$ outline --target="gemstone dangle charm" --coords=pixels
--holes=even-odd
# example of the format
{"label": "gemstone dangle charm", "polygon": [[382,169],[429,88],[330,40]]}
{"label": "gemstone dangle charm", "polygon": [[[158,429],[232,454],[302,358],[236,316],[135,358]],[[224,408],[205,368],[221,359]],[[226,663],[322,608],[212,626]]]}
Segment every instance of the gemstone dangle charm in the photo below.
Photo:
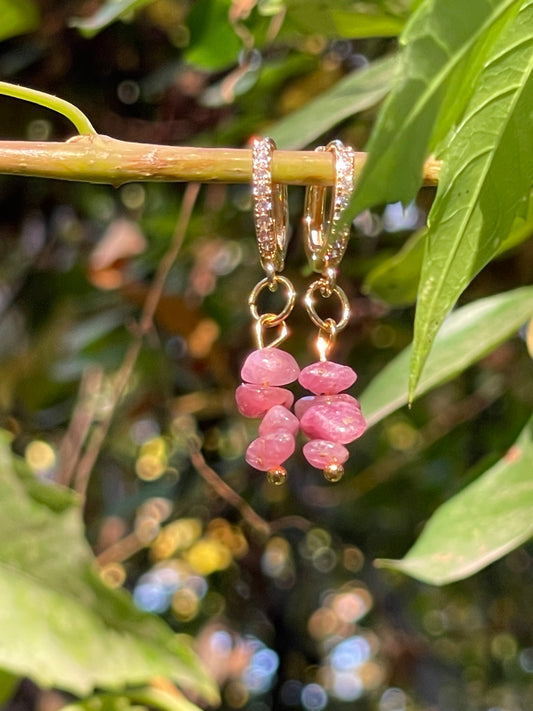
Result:
{"label": "gemstone dangle charm", "polygon": [[344,473],[343,465],[350,455],[345,445],[360,437],[367,427],[358,402],[352,395],[341,392],[352,386],[358,376],[351,367],[325,360],[314,363],[301,370],[298,382],[315,394],[298,400],[295,410],[302,431],[310,440],[303,447],[304,456],[312,466],[323,469],[324,475],[329,481],[338,481]]}
{"label": "gemstone dangle charm", "polygon": [[[325,189],[312,186],[307,190],[303,223],[306,249],[312,268],[322,275],[309,286],[304,299],[305,307],[312,321],[319,329],[316,344],[320,360],[302,369],[298,381],[314,395],[301,398],[295,405],[295,412],[300,422],[301,431],[310,439],[303,447],[303,453],[310,465],[323,470],[326,479],[333,482],[340,480],[344,473],[344,465],[350,455],[345,445],[360,437],[367,427],[358,400],[344,392],[355,383],[357,376],[353,368],[327,360],[338,333],[347,326],[350,316],[350,305],[344,290],[336,284],[337,269],[346,248],[349,236],[349,228],[339,226],[339,221],[353,190],[353,151],[336,141],[316,150],[330,150],[335,156],[336,178],[331,204],[329,219],[324,220]],[[325,319],[318,315],[315,305],[317,294],[326,299],[335,295],[340,302],[341,315],[338,321],[332,318]]]}
{"label": "gemstone dangle charm", "polygon": [[[294,453],[296,436],[300,422],[290,410],[295,397],[284,386],[297,380],[300,370],[293,356],[277,347],[288,335],[286,321],[293,308],[296,296],[292,282],[276,272],[283,268],[288,234],[287,201],[287,189],[272,183],[271,172],[272,154],[275,148],[274,142],[269,138],[255,141],[253,145],[253,191],[255,224],[260,258],[266,277],[255,286],[249,297],[250,312],[255,322],[255,333],[257,349],[248,355],[241,369],[242,384],[236,390],[237,407],[242,415],[252,418],[262,418],[259,428],[259,436],[248,446],[245,457],[251,466],[261,471],[266,471],[270,482],[277,485],[283,484],[286,478],[286,471],[282,464]],[[260,313],[257,303],[260,295],[265,289],[274,292],[280,287],[284,288],[286,303],[279,313]],[[278,329],[277,335],[266,344],[265,337],[270,329]]]}

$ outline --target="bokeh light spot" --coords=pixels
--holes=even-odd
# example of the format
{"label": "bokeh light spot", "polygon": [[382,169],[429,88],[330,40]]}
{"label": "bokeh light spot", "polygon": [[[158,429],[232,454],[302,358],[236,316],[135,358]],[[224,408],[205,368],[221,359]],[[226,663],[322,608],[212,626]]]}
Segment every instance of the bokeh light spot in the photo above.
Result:
{"label": "bokeh light spot", "polygon": [[314,551],[312,558],[313,566],[320,572],[325,574],[331,572],[337,564],[337,556],[334,550],[329,547],[323,546]]}
{"label": "bokeh light spot", "polygon": [[521,651],[519,655],[519,660],[520,666],[525,673],[533,674],[533,647],[529,647]]}
{"label": "bokeh light spot", "polygon": [[115,562],[111,562],[102,567],[100,571],[100,577],[105,584],[112,588],[118,588],[123,584],[126,578],[126,572],[124,567],[122,564]]}
{"label": "bokeh light spot", "polygon": [[342,592],[335,596],[332,602],[332,608],[338,617],[344,622],[351,623],[356,621],[365,615],[372,606],[372,598],[369,592],[363,588],[356,588],[347,592]]}
{"label": "bokeh light spot", "polygon": [[142,445],[147,442],[158,437],[160,433],[160,429],[158,424],[154,418],[144,418],[133,423],[130,428],[130,436],[133,442],[138,445]]}
{"label": "bokeh light spot", "polygon": [[379,704],[379,711],[406,711],[407,707],[407,699],[405,694],[400,688],[392,687],[386,690],[382,695]]}
{"label": "bokeh light spot", "polygon": [[360,697],[364,690],[363,684],[360,678],[357,674],[347,672],[335,673],[332,690],[334,695],[339,699],[343,701],[353,701]]}
{"label": "bokeh light spot", "polygon": [[225,611],[226,602],[224,596],[214,591],[209,591],[206,595],[202,602],[202,611],[209,616],[216,616],[221,614]]}
{"label": "bokeh light spot", "polygon": [[31,141],[44,141],[49,140],[52,130],[52,125],[50,121],[41,119],[37,119],[29,122],[27,128],[27,138]]}
{"label": "bokeh light spot", "polygon": [[145,187],[138,183],[131,183],[122,187],[120,191],[120,196],[123,203],[126,207],[132,210],[136,210],[140,209],[144,206],[146,195]]}
{"label": "bokeh light spot", "polygon": [[283,574],[290,562],[290,556],[291,552],[289,543],[282,537],[276,536],[269,540],[261,559],[261,567],[263,572],[270,577],[277,577]]}
{"label": "bokeh light spot", "polygon": [[327,706],[328,700],[328,696],[324,688],[318,684],[314,683],[310,683],[303,687],[301,694],[301,705],[308,711],[321,711]]}
{"label": "bokeh light spot", "polygon": [[517,639],[512,635],[508,633],[499,633],[492,638],[490,646],[492,656],[497,659],[502,660],[510,659],[516,656],[518,649]]}
{"label": "bokeh light spot", "polygon": [[405,207],[401,202],[393,203],[387,205],[382,215],[383,227],[388,232],[394,232],[413,229],[417,226],[419,219],[419,210],[415,204],[411,203]]}
{"label": "bokeh light spot", "polygon": [[56,460],[56,455],[54,449],[46,442],[39,440],[33,440],[26,448],[25,453],[25,457],[28,464],[35,473],[44,473],[51,470],[55,466]]}
{"label": "bokeh light spot", "polygon": [[386,430],[388,440],[392,448],[401,451],[406,451],[414,448],[420,444],[420,435],[414,427],[409,423],[405,421],[397,421],[391,423]]}
{"label": "bokeh light spot", "polygon": [[127,79],[120,82],[117,88],[117,96],[121,102],[127,105],[131,105],[137,102],[140,97],[140,89],[139,85],[136,81]]}
{"label": "bokeh light spot", "polygon": [[244,707],[247,703],[250,695],[248,690],[241,680],[232,680],[226,687],[224,693],[225,701],[230,707],[239,709]]}
{"label": "bokeh light spot", "polygon": [[280,694],[282,702],[287,706],[299,706],[300,702],[303,684],[300,681],[293,679],[283,682]]}
{"label": "bokeh light spot", "polygon": [[216,656],[228,656],[233,648],[233,641],[231,635],[226,630],[220,629],[222,630],[217,630],[210,636],[210,648]]}
{"label": "bokeh light spot", "polygon": [[149,612],[162,613],[169,609],[171,595],[164,587],[156,583],[149,581],[143,582],[144,575],[135,588],[133,594],[133,599],[135,603],[140,609]]}
{"label": "bokeh light spot", "polygon": [[232,561],[232,557],[231,552],[226,545],[216,540],[203,539],[194,544],[186,554],[186,559],[194,570],[202,575],[208,575],[218,570],[222,570],[228,567]]}
{"label": "bokeh light spot", "polygon": [[353,669],[359,666],[371,656],[371,650],[369,642],[363,636],[357,635],[348,638],[337,644],[331,653],[331,665],[335,671],[345,671]]}
{"label": "bokeh light spot", "polygon": [[308,629],[311,636],[318,640],[324,639],[334,634],[338,627],[338,618],[331,608],[323,607],[314,612],[309,619],[308,624]]}
{"label": "bokeh light spot", "polygon": [[364,556],[361,550],[355,546],[346,546],[342,552],[342,563],[345,568],[351,572],[359,572],[364,564]]}
{"label": "bokeh light spot", "polygon": [[173,613],[180,621],[185,622],[189,621],[195,618],[198,613],[199,607],[199,601],[197,596],[193,590],[187,587],[184,587],[176,592],[173,596],[171,605]]}
{"label": "bokeh light spot", "polygon": [[135,468],[137,474],[140,479],[147,481],[152,481],[158,479],[164,472],[166,468],[166,462],[154,455],[150,454],[144,454],[136,461]]}
{"label": "bokeh light spot", "polygon": [[148,545],[156,539],[160,530],[160,524],[158,519],[151,516],[141,516],[143,515],[137,517],[135,524],[135,534],[139,541],[144,545]]}

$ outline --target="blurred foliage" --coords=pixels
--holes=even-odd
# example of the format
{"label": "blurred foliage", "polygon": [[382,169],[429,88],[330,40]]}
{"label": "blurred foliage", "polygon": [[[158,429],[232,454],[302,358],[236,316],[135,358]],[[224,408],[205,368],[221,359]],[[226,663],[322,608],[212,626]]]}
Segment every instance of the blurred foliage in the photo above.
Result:
{"label": "blurred foliage", "polygon": [[[531,458],[523,433],[532,409],[531,330],[519,330],[529,320],[533,266],[530,222],[509,211],[493,251],[499,257],[476,276],[472,269],[459,307],[437,337],[412,408],[405,408],[414,299],[422,262],[423,229],[435,197],[433,189],[419,190],[420,167],[428,149],[444,148],[462,115],[477,116],[472,86],[490,87],[489,57],[507,31],[525,52],[531,22],[515,23],[516,2],[289,0],[166,0],[115,2],[1,1],[0,79],[56,94],[82,109],[99,133],[126,140],[189,145],[244,145],[252,133],[272,134],[285,147],[303,148],[338,137],[358,147],[366,146],[380,103],[392,86],[369,148],[374,153],[361,199],[369,209],[358,215],[339,279],[352,304],[352,321],[337,342],[337,358],[357,368],[364,411],[373,426],[354,448],[341,483],[328,485],[295,454],[286,487],[271,487],[242,458],[256,425],[237,416],[233,396],[243,358],[253,346],[246,297],[260,277],[248,186],[203,186],[180,255],[170,271],[150,329],[141,343],[137,321],[186,199],[183,186],[149,183],[110,187],[2,176],[0,235],[0,425],[12,436],[11,451],[4,443],[1,487],[20,487],[16,498],[2,497],[0,588],[4,602],[16,593],[1,581],[15,574],[2,555],[7,551],[35,585],[42,565],[45,591],[93,590],[117,607],[107,618],[105,603],[68,600],[77,609],[53,616],[43,599],[17,597],[2,617],[0,698],[9,711],[41,709],[187,709],[202,702],[198,683],[184,684],[191,701],[160,675],[172,676],[159,648],[139,679],[127,658],[111,684],[85,665],[85,688],[44,672],[86,615],[104,615],[98,645],[116,628],[138,636],[137,616],[182,651],[191,645],[221,690],[222,710],[368,711],[525,711],[533,706],[532,548],[527,544]],[[434,560],[414,574],[437,583],[444,570],[433,562],[449,541],[461,555],[461,542],[481,521],[496,546],[505,535],[498,498],[510,476],[518,476],[508,518],[522,530],[510,553],[510,534],[498,552],[506,555],[468,579],[439,588],[372,566],[374,558],[399,559],[411,548],[424,523],[437,511],[418,543]],[[1,98],[0,121],[2,139],[63,140],[73,127],[61,116],[34,105]],[[495,163],[503,178],[482,186],[475,199],[488,199],[487,216],[502,208],[492,191],[514,181],[517,151],[511,135],[509,160]],[[311,361],[312,326],[298,307],[287,346],[302,365]],[[285,269],[301,294],[310,280],[296,227]],[[51,526],[18,511],[38,491]],[[87,462],[91,471],[83,511],[59,485],[83,489]],[[296,226],[302,210],[302,189],[289,190],[292,225]],[[95,667],[113,675],[111,646],[105,646]],[[120,398],[116,386],[138,346],[138,352]],[[457,542],[451,531],[459,507],[465,532]],[[55,519],[64,508],[76,527],[63,529]],[[74,702],[66,692],[86,693],[96,684],[96,695]],[[513,126],[524,126],[527,103],[513,115]],[[89,653],[79,634],[71,655]],[[474,151],[466,121],[460,140]],[[436,204],[454,210],[446,190]],[[411,71],[427,56],[422,76]],[[83,551],[81,571],[72,550]],[[92,554],[83,540],[81,513]],[[469,222],[465,239],[476,241]]]}
{"label": "blurred foliage", "polygon": [[531,425],[530,421],[515,444],[501,461],[442,506],[433,516],[415,545],[401,561],[378,561],[383,565],[411,572],[419,578],[429,582],[446,583],[460,579],[477,571],[510,550],[530,539],[533,532],[531,521],[532,494],[530,465],[532,456]]}
{"label": "blurred foliage", "polygon": [[[0,530],[2,541],[0,556],[3,634],[15,642],[1,647],[0,664],[9,672],[30,677],[44,686],[56,686],[83,696],[98,687],[117,688],[142,682],[161,673],[191,689],[209,701],[216,703],[217,695],[187,646],[178,643],[171,631],[154,618],[142,613],[120,591],[112,591],[104,585],[94,570],[94,561],[86,542],[75,494],[67,489],[41,483],[26,469],[25,462],[12,462],[8,438],[2,435],[0,462],[2,473],[0,492],[4,508]],[[44,443],[32,442],[29,461],[41,462],[54,452]]]}

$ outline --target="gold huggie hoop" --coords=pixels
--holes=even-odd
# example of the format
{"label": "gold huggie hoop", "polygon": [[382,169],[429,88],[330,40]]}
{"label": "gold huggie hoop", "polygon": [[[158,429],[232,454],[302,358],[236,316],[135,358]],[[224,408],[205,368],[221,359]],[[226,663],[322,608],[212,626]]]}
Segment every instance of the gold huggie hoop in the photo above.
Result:
{"label": "gold huggie hoop", "polygon": [[329,210],[329,216],[325,216],[325,201],[327,188],[320,186],[309,186],[306,191],[303,222],[304,242],[308,259],[314,271],[327,275],[333,286],[336,269],[342,259],[348,243],[350,228],[349,224],[335,232],[341,216],[348,204],[354,188],[354,152],[352,148],[343,144],[339,140],[331,141],[326,147],[317,147],[317,151],[329,151],[333,153],[335,164],[335,182]]}
{"label": "gold huggie hoop", "polygon": [[[321,361],[325,361],[334,343],[337,333],[347,326],[350,316],[350,304],[344,290],[336,284],[337,268],[341,261],[347,246],[350,230],[350,224],[339,228],[339,222],[343,212],[348,205],[354,188],[354,152],[352,148],[345,146],[339,141],[332,141],[325,147],[318,147],[317,151],[329,151],[333,154],[335,162],[335,179],[328,212],[326,216],[326,188],[321,186],[311,186],[306,189],[303,224],[305,249],[312,268],[323,276],[311,283],[304,297],[304,303],[308,314],[312,321],[319,329],[316,345]],[[338,322],[332,318],[323,318],[318,315],[315,304],[317,291],[323,298],[328,299],[334,294],[340,302],[341,312]]]}
{"label": "gold huggie hoop", "polygon": [[[343,289],[336,284],[326,296],[324,293],[324,288],[327,284],[327,279],[318,279],[309,286],[304,297],[304,303],[309,316],[314,324],[323,332],[331,332],[332,336],[346,327],[350,318],[350,306],[348,298]],[[341,315],[338,322],[331,318],[324,319],[320,317],[316,311],[314,294],[319,291],[328,298],[333,294],[339,299],[341,308]]]}
{"label": "gold huggie hoop", "polygon": [[288,240],[288,211],[287,186],[272,182],[272,161],[273,153],[276,148],[275,142],[270,138],[263,138],[254,140],[252,147],[252,191],[254,203],[254,216],[258,247],[262,266],[270,281],[275,273],[283,270]]}

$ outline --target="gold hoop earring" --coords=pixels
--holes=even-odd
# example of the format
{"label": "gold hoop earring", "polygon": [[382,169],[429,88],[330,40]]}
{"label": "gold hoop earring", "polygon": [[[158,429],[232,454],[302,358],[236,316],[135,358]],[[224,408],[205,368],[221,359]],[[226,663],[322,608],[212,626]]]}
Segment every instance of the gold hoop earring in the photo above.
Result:
{"label": "gold hoop earring", "polygon": [[[241,369],[242,384],[236,389],[236,402],[241,415],[253,418],[262,418],[259,428],[259,436],[248,445],[245,457],[247,462],[256,469],[267,472],[268,481],[277,485],[284,483],[287,473],[282,464],[293,454],[295,447],[295,439],[299,426],[298,420],[290,410],[294,400],[292,393],[283,386],[295,381],[299,373],[299,367],[292,355],[285,351],[276,348],[288,335],[287,319],[292,311],[296,295],[292,283],[285,277],[277,273],[283,269],[288,237],[287,187],[272,183],[272,158],[275,148],[274,140],[267,138],[254,142],[252,150],[253,170],[253,183],[252,188],[256,234],[260,261],[266,275],[253,289],[248,300],[250,311],[255,323],[256,350],[249,354]],[[276,291],[280,286],[285,290],[285,306],[277,313],[269,312],[259,313],[258,298],[264,290]],[[265,340],[266,331],[273,328],[279,328],[278,334],[267,344]]]}
{"label": "gold hoop earring", "polygon": [[[306,252],[312,269],[322,274],[308,288],[304,298],[305,307],[311,320],[318,328],[316,345],[320,360],[302,369],[298,379],[314,395],[302,398],[295,404],[295,414],[299,418],[301,431],[310,439],[303,447],[304,456],[312,466],[323,469],[324,475],[329,481],[339,481],[344,473],[344,465],[350,455],[345,445],[361,436],[367,427],[356,398],[344,392],[356,382],[357,375],[351,367],[327,360],[338,334],[349,324],[350,306],[346,292],[336,283],[338,267],[346,250],[349,237],[349,226],[342,227],[340,221],[354,188],[353,150],[336,141],[316,150],[328,150],[334,154],[336,178],[327,215],[326,210],[326,188],[314,186],[307,189],[303,222]],[[317,294],[327,300],[334,294],[340,302],[341,310],[340,318],[323,318],[317,314],[316,304]]]}

